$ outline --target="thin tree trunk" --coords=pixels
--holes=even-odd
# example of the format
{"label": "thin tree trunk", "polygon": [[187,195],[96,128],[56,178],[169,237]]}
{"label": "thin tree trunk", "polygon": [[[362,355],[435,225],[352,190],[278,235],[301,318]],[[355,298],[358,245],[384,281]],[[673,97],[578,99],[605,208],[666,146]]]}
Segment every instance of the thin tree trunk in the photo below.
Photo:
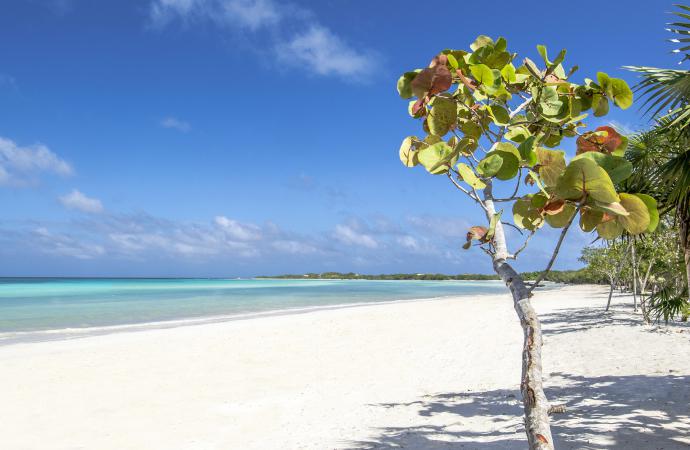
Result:
{"label": "thin tree trunk", "polygon": [[607,302],[606,309],[604,310],[608,311],[610,307],[612,296],[614,290],[615,282],[616,284],[615,279],[610,279],[610,288]]}
{"label": "thin tree trunk", "polygon": [[683,250],[686,270],[686,278],[688,289],[689,301],[690,299],[690,205],[685,205],[684,211],[681,210],[678,214],[679,218],[679,235],[681,246]]}
{"label": "thin tree trunk", "polygon": [[650,324],[651,320],[649,316],[649,312],[647,308],[645,295],[646,293],[646,289],[649,279],[652,267],[656,258],[651,258],[648,262],[648,266],[644,277],[641,284],[641,301],[640,301],[643,318],[646,324]]}
{"label": "thin tree trunk", "polygon": [[[542,340],[541,325],[537,315],[530,301],[530,295],[522,277],[506,262],[509,255],[502,224],[499,220],[496,226],[493,244],[495,252],[492,257],[494,270],[506,284],[510,290],[513,298],[514,306],[523,330],[522,371],[520,387],[522,395],[525,420],[525,426],[530,450],[554,450],[549,420],[549,403],[543,390],[541,356]],[[487,219],[491,220],[495,212],[492,194],[492,187],[489,181],[484,191],[484,203],[486,210]]]}
{"label": "thin tree trunk", "polygon": [[635,252],[635,245],[631,239],[630,249],[631,247],[632,269],[632,288],[634,304],[634,312],[638,311],[637,310],[637,264]]}
{"label": "thin tree trunk", "polygon": [[609,311],[610,306],[615,282],[618,281],[624,265],[625,259],[625,257],[621,257],[618,268],[617,267],[616,281],[611,280],[611,286],[605,311]]}

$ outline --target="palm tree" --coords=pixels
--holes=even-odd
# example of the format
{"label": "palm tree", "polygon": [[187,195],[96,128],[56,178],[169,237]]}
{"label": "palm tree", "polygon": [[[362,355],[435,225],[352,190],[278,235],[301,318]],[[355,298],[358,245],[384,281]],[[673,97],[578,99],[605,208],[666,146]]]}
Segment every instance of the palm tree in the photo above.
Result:
{"label": "palm tree", "polygon": [[[636,137],[632,143],[630,157],[632,162],[640,164],[636,181],[646,185],[660,204],[660,211],[672,213],[678,225],[680,243],[684,253],[687,282],[690,287],[690,70],[629,66],[625,68],[640,73],[642,80],[635,88],[645,100],[642,106],[646,113],[657,119],[653,129]],[[680,10],[672,13],[680,21],[669,24],[668,31],[677,36],[669,40],[680,45],[673,53],[684,54],[681,64],[690,58],[690,13],[690,7],[683,5],[676,5]]]}

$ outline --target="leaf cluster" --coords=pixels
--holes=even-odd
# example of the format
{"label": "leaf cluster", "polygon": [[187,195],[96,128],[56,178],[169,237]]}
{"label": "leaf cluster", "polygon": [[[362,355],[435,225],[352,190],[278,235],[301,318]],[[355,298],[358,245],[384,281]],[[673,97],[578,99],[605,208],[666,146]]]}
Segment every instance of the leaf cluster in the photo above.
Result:
{"label": "leaf cluster", "polygon": [[[566,51],[562,50],[551,59],[545,46],[536,46],[543,62],[539,65],[527,57],[519,61],[516,54],[508,51],[506,39],[480,36],[465,50],[444,50],[434,57],[427,67],[406,72],[398,80],[397,87],[401,98],[410,99],[407,112],[420,123],[424,135],[406,137],[400,148],[400,159],[407,168],[421,165],[432,175],[447,175],[465,192],[479,202],[478,192],[497,182],[515,182],[514,195],[496,201],[513,201],[513,221],[516,226],[534,232],[545,224],[557,228],[569,226],[579,212],[579,226],[586,231],[596,231],[601,238],[612,239],[624,233],[636,234],[653,231],[658,222],[657,202],[649,195],[619,191],[615,187],[631,175],[632,166],[623,156],[629,141],[612,127],[604,126],[591,131],[584,131],[587,115],[605,116],[612,104],[624,110],[632,105],[633,94],[625,81],[599,71],[594,79],[585,78],[581,84],[571,78],[577,67],[566,70],[564,63]],[[480,245],[492,240],[492,224],[488,228],[479,226],[468,230],[466,247],[475,239]],[[577,154],[570,162],[559,148],[564,139],[576,139]],[[517,194],[533,188],[533,192]]]}

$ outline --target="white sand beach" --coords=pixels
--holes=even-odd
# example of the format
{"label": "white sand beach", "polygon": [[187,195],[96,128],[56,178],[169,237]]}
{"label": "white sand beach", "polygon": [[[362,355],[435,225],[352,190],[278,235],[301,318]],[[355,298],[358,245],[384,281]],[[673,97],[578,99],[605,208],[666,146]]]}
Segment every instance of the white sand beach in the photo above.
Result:
{"label": "white sand beach", "polygon": [[[349,449],[380,448],[431,449],[517,449],[525,447],[518,390],[522,334],[508,294],[500,296],[410,302],[349,308],[182,327],[111,334],[70,340],[6,345],[0,348],[0,449],[106,450]],[[639,325],[640,315],[633,315],[629,296],[616,296],[611,314],[603,313],[607,289],[594,286],[573,286],[538,294],[534,302],[545,325],[544,370],[550,401],[567,404],[568,413],[553,416],[553,431],[558,449],[690,449],[690,326],[654,327]]]}

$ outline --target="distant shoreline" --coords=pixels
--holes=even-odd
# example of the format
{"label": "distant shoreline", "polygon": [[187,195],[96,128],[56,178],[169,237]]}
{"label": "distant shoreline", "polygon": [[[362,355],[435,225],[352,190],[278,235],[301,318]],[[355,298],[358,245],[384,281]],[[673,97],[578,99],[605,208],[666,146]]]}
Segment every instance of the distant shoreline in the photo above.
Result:
{"label": "distant shoreline", "polygon": [[[278,280],[282,279],[297,280],[368,280],[375,281],[379,280],[412,281],[496,281],[501,279],[495,274],[458,274],[454,275],[435,273],[422,273],[374,274],[370,275],[354,273],[325,272],[323,273],[289,274],[266,276],[257,276],[256,279],[269,279]],[[575,270],[551,271],[544,280],[569,284],[598,284],[602,281],[595,279],[583,269]],[[535,272],[525,272],[521,274],[525,281],[534,281],[541,272]]]}

